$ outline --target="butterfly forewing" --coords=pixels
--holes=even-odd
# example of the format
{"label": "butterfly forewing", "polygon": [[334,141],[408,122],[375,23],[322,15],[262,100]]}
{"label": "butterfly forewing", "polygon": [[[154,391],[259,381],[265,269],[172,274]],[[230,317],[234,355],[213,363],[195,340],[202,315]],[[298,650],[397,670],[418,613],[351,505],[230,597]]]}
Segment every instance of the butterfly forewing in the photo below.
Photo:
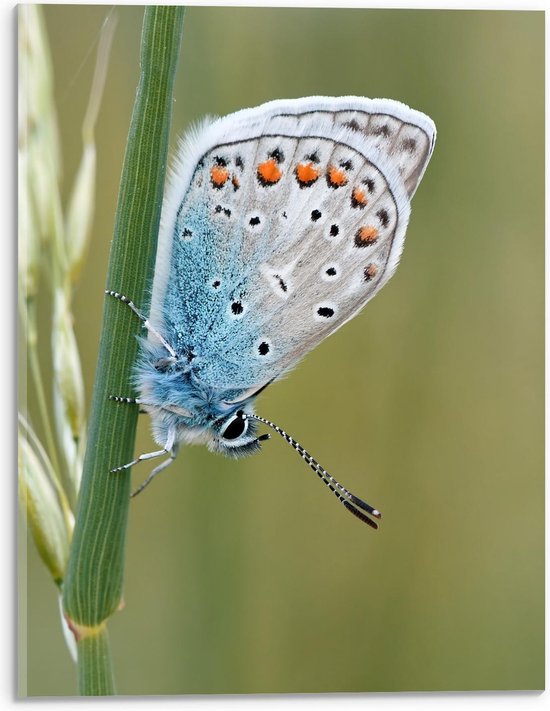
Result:
{"label": "butterfly forewing", "polygon": [[[383,101],[323,99],[320,105],[309,100],[307,112],[302,102],[274,102],[258,109],[244,111],[210,125],[196,143],[201,149],[192,166],[180,166],[178,185],[187,182],[185,194],[170,192],[165,206],[159,247],[169,267],[158,270],[153,289],[153,311],[178,349],[192,352],[201,381],[215,388],[249,388],[279,375],[356,313],[385,283],[397,265],[409,215],[409,200],[422,175],[432,149],[434,132],[430,120],[396,102]],[[161,315],[170,313],[170,324]]]}

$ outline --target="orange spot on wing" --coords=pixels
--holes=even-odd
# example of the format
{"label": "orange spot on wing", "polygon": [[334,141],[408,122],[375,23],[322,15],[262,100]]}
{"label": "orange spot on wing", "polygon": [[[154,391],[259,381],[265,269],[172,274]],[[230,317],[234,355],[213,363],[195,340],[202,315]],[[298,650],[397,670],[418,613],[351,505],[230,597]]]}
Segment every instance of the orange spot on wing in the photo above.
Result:
{"label": "orange spot on wing", "polygon": [[361,247],[365,247],[373,244],[377,240],[378,236],[378,230],[373,226],[368,225],[360,228],[356,233],[355,238],[355,242],[356,246]]}
{"label": "orange spot on wing", "polygon": [[318,178],[320,174],[320,170],[311,162],[307,163],[301,163],[297,165],[296,170],[296,176],[299,183],[303,186],[307,186],[313,184]]}
{"label": "orange spot on wing", "polygon": [[329,185],[336,188],[347,184],[348,179],[344,171],[336,167],[331,165],[328,169],[327,174],[327,178]]}
{"label": "orange spot on wing", "polygon": [[282,172],[279,168],[275,159],[272,158],[258,165],[257,172],[260,182],[265,185],[268,184],[274,184],[278,182],[282,176]]}
{"label": "orange spot on wing", "polygon": [[352,192],[352,199],[351,197],[352,206],[362,208],[366,206],[368,201],[367,200],[365,193],[361,188],[355,187]]}
{"label": "orange spot on wing", "polygon": [[229,171],[223,166],[216,165],[212,167],[210,172],[212,185],[215,187],[221,188],[225,184],[229,177]]}
{"label": "orange spot on wing", "polygon": [[364,270],[364,277],[365,281],[369,281],[375,277],[378,271],[378,269],[376,265],[371,263],[372,264],[367,265]]}

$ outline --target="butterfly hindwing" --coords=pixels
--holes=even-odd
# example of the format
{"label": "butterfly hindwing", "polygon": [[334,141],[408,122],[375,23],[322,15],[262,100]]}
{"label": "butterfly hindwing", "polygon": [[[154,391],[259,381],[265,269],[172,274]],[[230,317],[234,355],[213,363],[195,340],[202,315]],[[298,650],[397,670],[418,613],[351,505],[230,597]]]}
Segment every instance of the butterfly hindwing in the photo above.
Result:
{"label": "butterfly hindwing", "polygon": [[202,382],[214,388],[246,389],[267,382],[294,365],[303,355],[356,314],[390,277],[398,263],[409,215],[410,201],[431,155],[436,132],[430,119],[397,102],[348,97],[341,99],[322,98],[270,103],[256,109],[242,111],[205,126],[182,153],[165,202],[153,294],[151,319],[179,352],[189,353]]}

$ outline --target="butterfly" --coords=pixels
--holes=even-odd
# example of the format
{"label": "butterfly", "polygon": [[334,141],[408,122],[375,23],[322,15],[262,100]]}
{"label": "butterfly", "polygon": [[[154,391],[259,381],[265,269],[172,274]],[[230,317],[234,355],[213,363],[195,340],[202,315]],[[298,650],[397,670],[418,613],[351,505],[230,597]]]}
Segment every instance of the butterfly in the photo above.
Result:
{"label": "butterfly", "polygon": [[397,101],[347,96],[276,100],[214,120],[209,118],[190,131],[180,144],[165,193],[149,314],[147,318],[129,298],[112,290],[105,292],[130,307],[146,329],[134,375],[138,398],[111,396],[117,402],[138,404],[151,416],[153,436],[162,447],[112,471],[122,471],[141,461],[167,455],[132,495],[139,493],[161,471],[173,461],[181,444],[203,443],[212,451],[235,457],[256,453],[270,434],[257,435],[258,425],[264,424],[279,434],[297,451],[351,513],[375,529],[381,513],[337,482],[301,445],[276,424],[254,413],[255,400],[262,391],[291,370],[304,355],[356,315],[393,275],[399,261],[410,213],[410,203],[433,152],[436,130],[431,118]]}

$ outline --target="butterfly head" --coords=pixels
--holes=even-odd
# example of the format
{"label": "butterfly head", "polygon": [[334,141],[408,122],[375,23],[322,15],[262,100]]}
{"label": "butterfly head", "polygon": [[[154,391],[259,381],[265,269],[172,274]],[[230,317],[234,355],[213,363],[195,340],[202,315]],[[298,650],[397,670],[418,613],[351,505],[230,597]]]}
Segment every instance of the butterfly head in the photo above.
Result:
{"label": "butterfly head", "polygon": [[251,418],[253,414],[251,403],[213,422],[211,426],[211,432],[212,436],[210,446],[212,450],[234,458],[252,454],[260,449],[260,443],[270,437],[266,434],[256,437],[257,421]]}

